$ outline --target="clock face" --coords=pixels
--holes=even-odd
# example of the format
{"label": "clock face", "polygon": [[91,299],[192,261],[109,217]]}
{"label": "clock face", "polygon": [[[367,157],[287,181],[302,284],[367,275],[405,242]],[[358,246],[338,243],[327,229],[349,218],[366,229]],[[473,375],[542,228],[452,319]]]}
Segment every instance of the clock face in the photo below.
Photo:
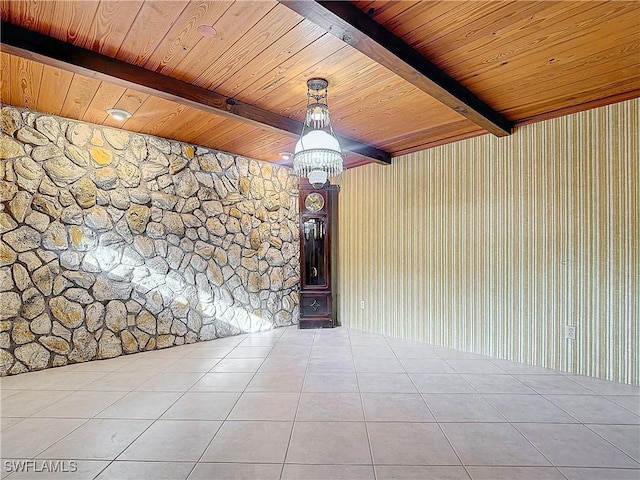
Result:
{"label": "clock face", "polygon": [[325,202],[324,197],[320,193],[316,192],[312,192],[306,196],[305,201],[305,206],[308,211],[313,212],[317,212],[321,210],[324,206]]}

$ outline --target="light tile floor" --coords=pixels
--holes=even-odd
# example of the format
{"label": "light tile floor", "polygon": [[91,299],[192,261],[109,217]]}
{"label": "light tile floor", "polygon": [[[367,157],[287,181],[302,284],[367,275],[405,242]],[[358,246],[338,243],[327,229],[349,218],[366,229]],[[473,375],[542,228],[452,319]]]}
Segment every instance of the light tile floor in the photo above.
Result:
{"label": "light tile floor", "polygon": [[[435,479],[640,479],[640,388],[342,328],[330,330],[299,330],[293,327],[2,378],[0,388],[2,478],[17,479],[267,479],[296,480]],[[46,468],[76,472],[41,472]],[[16,472],[20,461],[27,472]]]}

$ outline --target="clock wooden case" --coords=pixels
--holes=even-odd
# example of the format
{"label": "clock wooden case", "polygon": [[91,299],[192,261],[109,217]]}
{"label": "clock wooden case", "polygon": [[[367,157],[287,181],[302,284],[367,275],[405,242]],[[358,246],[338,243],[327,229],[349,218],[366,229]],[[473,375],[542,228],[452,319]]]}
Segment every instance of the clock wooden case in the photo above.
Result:
{"label": "clock wooden case", "polygon": [[330,328],[337,324],[336,306],[337,272],[337,206],[339,187],[328,183],[316,189],[301,179],[299,191],[300,266],[301,278],[299,328]]}

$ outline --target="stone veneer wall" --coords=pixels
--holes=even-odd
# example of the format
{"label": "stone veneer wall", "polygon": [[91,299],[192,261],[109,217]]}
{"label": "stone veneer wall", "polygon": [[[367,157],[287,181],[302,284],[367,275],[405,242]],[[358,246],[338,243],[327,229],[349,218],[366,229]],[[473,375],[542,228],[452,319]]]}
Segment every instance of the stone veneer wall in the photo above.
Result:
{"label": "stone veneer wall", "polygon": [[172,346],[295,323],[298,317],[299,254],[297,216],[297,179],[285,168],[186,144],[4,106],[1,113],[0,163],[0,374],[5,375]]}

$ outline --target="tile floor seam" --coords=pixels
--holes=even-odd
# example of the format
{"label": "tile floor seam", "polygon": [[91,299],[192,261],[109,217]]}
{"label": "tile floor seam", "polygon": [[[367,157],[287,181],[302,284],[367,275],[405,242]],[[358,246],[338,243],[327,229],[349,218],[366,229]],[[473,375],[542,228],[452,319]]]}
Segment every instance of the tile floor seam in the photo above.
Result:
{"label": "tile floor seam", "polygon": [[360,405],[362,410],[363,416],[364,427],[367,440],[367,445],[372,467],[373,465],[374,480],[377,480],[377,473],[375,467],[375,462],[373,452],[373,448],[371,442],[371,437],[368,425],[365,407],[364,404],[363,393],[360,387],[360,380],[354,358],[353,353],[353,345],[351,341],[351,332],[347,330],[348,334],[351,357],[354,369],[357,389],[360,400]]}
{"label": "tile floor seam", "polygon": [[[163,415],[167,413],[170,408],[177,402],[186,395],[195,384],[194,382],[189,388],[184,390],[181,395],[180,395],[160,413],[156,417],[155,419],[151,419],[151,423],[142,431],[124,448],[120,452],[103,470],[103,471],[107,469],[111,464],[117,461],[121,461],[123,460],[118,460],[122,454],[128,450],[138,439],[162,418]],[[125,396],[137,390],[132,388]],[[222,424],[222,423],[216,432],[216,434]],[[130,420],[129,418],[124,420]]]}
{"label": "tile floor seam", "polygon": [[[33,412],[27,417],[24,418],[30,418],[35,414],[47,408],[61,400],[65,398],[66,398],[74,393],[74,391],[69,391],[69,393],[63,397],[51,403],[46,405],[39,409]],[[18,390],[17,393],[24,392],[32,392],[29,390]],[[41,390],[44,391],[67,391],[65,390]],[[18,418],[20,417],[7,416],[7,418]],[[0,415],[5,416],[2,413],[1,407],[0,408]],[[1,401],[0,400],[0,405],[1,405]]]}
{"label": "tile floor seam", "polygon": [[[433,418],[441,433],[448,443],[451,449],[457,458],[460,465],[464,470],[468,477],[471,479],[472,477],[470,473],[464,464],[461,457],[441,426],[439,421],[432,409],[424,397],[422,393],[419,393],[425,405],[428,410]],[[419,392],[419,390],[413,379],[405,369],[405,372],[412,383],[414,387]],[[392,350],[397,359],[396,351],[392,348]],[[458,372],[454,370],[460,377],[464,380]],[[473,385],[470,386],[474,389]],[[385,338],[388,344],[388,340]],[[374,467],[374,473],[376,470]],[[404,364],[403,367],[404,370]]]}
{"label": "tile floor seam", "polygon": [[551,399],[547,397],[548,393],[547,395],[539,395],[543,398],[549,402],[557,408],[558,408],[575,420],[579,425],[583,425],[579,418],[578,418],[574,415],[573,415],[563,408],[562,407],[562,406],[555,403]]}
{"label": "tile floor seam", "polygon": [[93,478],[92,480],[94,480],[96,479],[112,465],[115,461],[115,459],[108,462],[107,463]]}
{"label": "tile floor seam", "polygon": [[[526,441],[530,443],[531,445],[545,460],[557,470],[557,466],[554,465],[531,441],[510,422],[503,413],[499,411],[486,399],[485,399],[481,392],[476,389],[472,384],[470,384],[473,389],[498,413],[502,416],[509,425],[523,437]],[[440,423],[434,413],[431,409],[426,401],[423,396],[423,399],[434,417],[441,431],[449,443],[454,452],[458,458],[458,459],[470,478],[472,478],[471,474],[466,467],[468,466],[463,462],[461,457],[458,453],[453,444],[442,427],[441,427]],[[459,372],[444,359],[443,359],[457,374],[465,380],[461,373]],[[474,423],[472,422],[455,422],[458,423]],[[479,423],[493,423],[491,422],[476,422]],[[413,382],[413,380],[410,376],[411,381]],[[504,423],[502,422],[494,422],[497,423]],[[514,380],[518,380],[517,378]]]}
{"label": "tile floor seam", "polygon": [[[582,397],[597,397],[602,398],[608,400],[605,396],[597,394],[592,395],[576,394],[545,394],[541,396],[550,402],[565,413],[575,419],[578,424],[587,425],[584,423],[595,424],[600,424],[597,422],[583,422],[574,415],[557,403],[553,402],[552,398],[547,398],[550,396],[552,397],[558,395],[568,395]],[[610,402],[617,407],[621,407],[619,405],[615,404],[615,402]],[[640,416],[636,415],[635,413],[631,412],[632,414],[636,416],[640,419]],[[637,424],[622,424],[625,425],[638,425]],[[606,425],[611,423],[601,423]]]}
{"label": "tile floor seam", "polygon": [[[491,402],[485,395],[498,395],[500,394],[490,393],[480,393],[481,397],[488,403],[492,406],[494,410],[498,412],[505,420],[505,422],[509,423],[513,423],[510,419]],[[512,395],[533,396],[539,396],[543,398],[545,398],[541,395],[537,394],[514,394]],[[535,423],[552,423],[550,422],[532,422]]]}
{"label": "tile floor seam", "polygon": [[[565,374],[565,378],[566,378],[573,383],[592,392],[593,395],[600,395],[600,394],[587,386],[584,385],[572,378],[570,378],[576,375],[567,372],[567,374]],[[597,377],[592,377],[595,378]]]}
{"label": "tile floor seam", "polygon": [[[550,463],[552,465],[557,468],[582,468],[584,467],[577,467],[570,465],[560,465],[554,462],[547,458],[547,456],[543,454],[527,436],[525,433],[518,429],[517,425],[530,424],[530,422],[514,422],[513,427],[535,447]],[[634,468],[640,468],[640,463],[631,457],[630,457],[614,445],[613,445],[617,450],[624,454],[637,464]],[[569,424],[575,426],[581,426],[586,428],[593,433],[597,435],[597,432],[594,432],[581,422],[577,424]],[[622,468],[620,467],[616,467],[605,466],[597,468]],[[561,424],[551,423],[546,425],[563,425]],[[585,468],[595,468],[590,466]]]}
{"label": "tile floor seam", "polygon": [[557,469],[559,467],[555,463],[542,452],[540,448],[533,443],[524,433],[520,431],[514,423],[517,423],[515,422],[510,422],[511,427],[532,446],[545,459],[549,464],[553,466]]}
{"label": "tile floor seam", "polygon": [[[214,441],[226,422],[242,396],[245,393],[248,386],[255,377],[260,367],[264,362],[268,355],[268,353],[262,360],[259,367],[253,372],[253,374],[236,400],[226,415],[225,419],[221,421],[216,431],[205,447],[187,476],[188,479],[191,476]],[[242,342],[238,343],[240,344],[235,345],[233,349],[224,356],[221,361],[228,357]],[[185,394],[191,390],[195,384],[185,391]],[[273,350],[273,346],[269,349],[269,353]],[[166,413],[166,411],[162,414]]]}
{"label": "tile floor seam", "polygon": [[[640,416],[635,412],[631,410],[625,406],[620,404],[609,398],[607,397],[611,396],[615,396],[613,395],[605,395],[605,397],[612,401],[618,406],[635,415]],[[638,403],[640,406],[640,396],[638,396]],[[618,396],[622,397],[626,395],[618,395]]]}
{"label": "tile floor seam", "polygon": [[[605,437],[596,430],[589,427],[594,424],[591,423],[589,424],[583,424],[584,427],[588,429],[608,443],[622,453],[628,457],[637,464],[637,468],[640,468],[640,461],[630,455],[615,444],[611,441]],[[626,424],[618,424],[624,426],[629,426]],[[606,424],[610,426],[617,424]]]}
{"label": "tile floor seam", "polygon": [[[97,418],[97,414],[98,415],[104,411],[112,406],[125,396],[127,395],[125,394],[123,395],[122,395],[117,399],[115,400],[110,404],[94,414],[90,419],[92,419]],[[106,392],[100,392],[103,394]]]}
{"label": "tile floor seam", "polygon": [[[40,455],[53,446],[77,430],[90,421],[90,419],[68,418],[64,420],[85,420],[80,424],[74,428],[62,437],[47,446],[36,454],[29,457],[29,459],[36,459]],[[32,416],[27,418],[33,418]]]}
{"label": "tile floor seam", "polygon": [[[158,424],[158,420],[163,420],[163,422],[181,421],[181,422],[199,422],[199,419],[162,419],[163,416],[172,408],[188,393],[198,393],[191,389],[212,370],[218,362],[214,364],[206,372],[187,372],[194,375],[199,374],[198,378],[189,386],[179,390],[155,391],[138,390],[138,386],[132,386],[126,390],[104,390],[104,392],[116,394],[117,392],[123,395],[97,411],[87,416],[88,418],[38,417],[35,415],[55,405],[78,392],[98,392],[102,390],[87,390],[88,385],[98,384],[112,373],[127,371],[126,365],[119,365],[116,370],[92,372],[87,376],[59,376],[64,386],[73,386],[76,379],[84,385],[75,388],[55,390],[56,392],[66,392],[66,395],[45,406],[34,410],[28,417],[4,417],[4,418],[19,419],[12,423],[1,433],[4,436],[6,431],[15,432],[30,431],[28,427],[14,428],[30,418],[36,420],[76,420],[81,422],[62,437],[56,440],[39,452],[31,457],[34,459],[41,455],[48,449],[56,446],[83,427],[88,431],[87,424],[93,420],[104,420],[105,418],[97,416],[134,392],[165,393],[168,392],[178,394],[155,418],[149,418],[149,426],[141,432],[117,454],[113,460],[96,460],[92,468],[92,475],[98,476],[119,464],[148,464],[150,466],[160,462],[168,465],[189,464],[185,465],[189,471],[187,476],[191,478],[200,464],[222,463],[221,462],[204,462],[203,457],[212,444],[220,434],[221,429],[230,418],[231,413],[245,393],[269,393],[269,391],[248,391],[251,384],[268,358],[288,358],[286,346],[304,346],[308,348],[308,353],[303,356],[305,365],[302,373],[302,383],[296,387],[297,380],[283,384],[282,382],[277,382],[277,388],[270,390],[273,393],[289,392],[292,383],[298,396],[293,418],[284,451],[283,462],[275,461],[275,462],[242,461],[222,462],[238,466],[239,469],[243,465],[261,464],[278,465],[279,468],[279,477],[275,475],[273,478],[284,480],[286,474],[286,478],[290,478],[292,471],[287,474],[286,467],[288,464],[301,466],[325,466],[326,463],[308,463],[286,462],[294,440],[294,432],[297,425],[318,421],[312,419],[307,420],[300,420],[304,389],[311,374],[317,375],[322,374],[323,378],[315,380],[316,385],[321,385],[319,392],[309,392],[309,393],[339,394],[343,391],[349,392],[351,389],[349,385],[355,379],[355,393],[358,392],[359,404],[363,417],[362,422],[356,420],[321,420],[320,423],[331,422],[340,425],[363,423],[363,433],[365,433],[367,446],[369,450],[369,463],[353,463],[355,460],[365,460],[366,458],[359,458],[356,456],[344,457],[343,466],[366,466],[372,468],[374,480],[392,473],[387,469],[383,474],[377,467],[396,467],[398,474],[404,466],[402,459],[411,457],[393,457],[393,455],[389,459],[397,461],[375,464],[372,434],[369,427],[373,425],[390,424],[397,425],[406,423],[411,425],[430,425],[434,427],[433,432],[439,431],[442,436],[442,445],[446,441],[454,456],[448,459],[439,454],[440,457],[417,457],[410,461],[418,461],[423,463],[417,463],[417,467],[430,468],[430,467],[451,467],[451,468],[460,468],[458,475],[462,474],[463,470],[469,478],[477,478],[472,476],[473,472],[469,468],[491,468],[480,455],[475,457],[482,460],[481,465],[470,460],[465,464],[462,459],[463,457],[456,448],[444,429],[449,425],[472,424],[484,424],[497,426],[509,424],[524,439],[523,444],[528,444],[531,452],[527,458],[527,449],[525,448],[522,455],[518,453],[519,467],[529,468],[537,465],[533,451],[548,463],[549,466],[539,467],[549,469],[549,472],[553,471],[564,478],[574,478],[579,469],[594,471],[608,472],[610,468],[640,473],[640,462],[633,455],[636,455],[634,442],[629,438],[635,430],[632,429],[638,428],[638,423],[633,422],[634,419],[640,418],[640,415],[634,410],[634,397],[640,401],[640,395],[634,394],[638,390],[626,389],[599,379],[591,380],[592,377],[585,377],[582,384],[580,378],[572,378],[570,372],[553,371],[553,373],[526,372],[522,373],[524,367],[516,365],[508,370],[508,364],[495,365],[499,369],[505,368],[504,373],[496,373],[495,369],[487,369],[486,373],[459,373],[450,363],[458,365],[458,370],[467,371],[467,366],[472,363],[455,363],[455,360],[471,360],[460,354],[460,358],[456,358],[454,349],[437,351],[432,348],[432,346],[421,341],[420,348],[428,347],[428,350],[423,351],[426,357],[419,351],[402,350],[407,348],[417,348],[414,344],[408,343],[404,344],[397,339],[398,341],[391,341],[389,337],[364,331],[353,331],[345,327],[345,335],[334,336],[333,331],[314,331],[311,345],[307,343],[306,337],[305,340],[296,340],[304,338],[298,335],[298,330],[294,327],[281,329],[284,331],[274,340],[275,336],[261,339],[259,335],[242,335],[237,337],[238,341],[232,345],[232,341],[219,346],[218,349],[225,349],[227,352],[220,360],[227,358],[235,349],[238,353],[253,355],[262,351],[267,352],[261,359],[260,365],[249,375],[250,377],[204,448],[202,455],[196,461],[160,461],[123,459],[122,456],[151,427]],[[402,405],[406,403],[402,398],[412,398],[411,395],[420,395],[420,400],[434,420],[433,422],[410,421],[386,421],[374,418],[370,419],[366,416],[365,396],[362,389],[362,378],[365,378],[365,374],[371,377],[384,375],[388,376],[384,381],[387,385],[393,386],[391,388],[383,386],[381,388],[375,387],[368,394],[373,397],[378,395],[383,398],[386,395],[397,396],[400,399],[398,404],[402,408]],[[443,422],[438,420],[427,399],[427,395],[450,395],[454,397],[459,395],[476,395],[490,406],[491,410],[497,412],[506,421],[470,422],[465,420]],[[605,448],[602,455],[596,455],[595,460],[584,463],[582,467],[568,467],[582,457],[572,457],[573,454],[560,454],[560,457],[551,449],[554,444],[546,440],[540,443],[544,432],[561,432],[564,426],[571,427],[573,433],[566,438],[575,438],[580,446],[579,442],[585,441],[588,448],[598,448],[600,445]],[[515,410],[506,410],[501,405],[508,406],[511,400],[499,404],[491,401],[502,395],[526,398],[544,399],[554,409],[551,414],[543,414],[541,417],[544,421],[510,421],[509,411]],[[347,370],[341,373],[335,368],[329,368],[328,371],[322,369],[322,367],[311,370],[311,360],[314,348],[316,346],[318,355],[329,355],[332,349],[342,350],[345,347],[345,336],[349,348],[349,364],[354,370]],[[384,360],[369,373],[367,368],[364,372],[358,370],[356,366],[356,355],[365,361],[369,355],[375,355],[379,350],[378,345],[384,344],[384,348],[391,350],[388,353],[393,355],[391,358],[400,365],[400,371],[397,373],[379,373],[378,370],[390,370],[384,366]],[[428,360],[435,354],[437,360],[452,369],[449,374],[416,373],[411,375],[400,359],[410,360],[407,364],[420,367],[420,360]],[[438,388],[445,384],[444,390],[455,389],[459,385],[454,382],[454,378],[466,383],[461,385],[469,385],[470,392],[421,392],[418,387],[418,375],[442,375],[442,377],[423,377],[423,384],[431,379],[444,382],[438,385]],[[196,349],[190,349],[183,354],[177,351],[171,351],[171,356],[161,355],[145,357],[143,365],[145,369],[152,368],[154,358],[166,361],[167,366],[177,364],[182,359],[187,359]],[[598,418],[599,410],[589,410],[589,405],[592,405],[587,397],[593,398],[593,405],[610,405],[615,413],[611,418],[617,420],[624,420],[613,422],[606,417]],[[576,419],[576,410],[572,415],[560,405],[567,404],[573,398],[580,400],[580,405],[586,405],[577,409],[578,414]],[[415,391],[411,393],[398,391],[400,378],[406,378]],[[497,460],[491,460],[491,464],[500,468],[510,467],[504,464],[504,456],[490,457]],[[35,392],[34,397],[38,396],[38,392],[43,390],[15,389],[16,391],[3,397],[3,401],[21,392]],[[340,378],[340,384],[334,392],[331,387],[323,386],[334,380],[331,379]],[[280,343],[282,350],[278,350],[278,354],[285,354],[283,357],[269,357]],[[566,421],[553,420],[553,413],[557,411],[559,416],[561,411]],[[286,367],[287,361],[280,361],[273,364],[278,368],[272,371],[279,372],[280,366]],[[152,375],[146,381],[151,382],[152,378],[157,378],[165,371],[150,372]],[[521,384],[531,389],[531,393],[517,391],[520,387],[518,385]],[[195,364],[185,364],[176,368],[200,368]],[[83,381],[85,378],[100,374],[85,386]],[[492,393],[493,390],[506,390],[515,388],[516,392]],[[471,380],[474,380],[473,376],[477,375],[476,387],[464,377],[471,376]],[[595,413],[597,421],[587,421],[591,411]],[[129,359],[129,369],[135,369],[135,359]],[[280,420],[261,420],[261,422],[283,423]],[[544,407],[544,404],[538,404],[537,410],[530,411],[534,414],[538,412],[540,407]],[[551,430],[535,430],[536,425],[544,428],[551,428]],[[418,430],[385,430],[398,432],[418,431]],[[554,455],[555,463],[543,451]],[[236,350],[238,348],[256,348],[256,350]],[[296,348],[296,352],[304,352],[306,348]],[[52,383],[45,374],[45,382],[48,384]],[[110,368],[111,364],[106,364],[99,368]],[[73,448],[64,455],[73,455]],[[520,426],[528,425],[528,428],[521,431]],[[34,385],[34,380],[30,378],[27,383]],[[415,437],[417,439],[422,439],[423,432]],[[560,402],[560,396],[566,397],[566,401]],[[621,397],[619,404],[613,397]],[[455,458],[460,463],[451,465]],[[118,417],[109,417],[109,420],[118,420]],[[239,420],[235,422],[250,422],[251,420]],[[7,478],[10,480],[16,475],[10,474]],[[613,427],[624,427],[624,429],[616,430]],[[124,417],[122,421],[134,420]],[[485,431],[501,432],[499,429]],[[38,424],[33,422],[31,430]],[[528,432],[535,433],[535,436],[531,437]],[[305,452],[299,448],[297,454]],[[222,391],[213,389],[210,393]],[[84,400],[90,402],[90,395]],[[555,399],[559,404],[553,402],[555,394],[557,396]],[[99,471],[93,470],[96,467],[101,467]],[[62,369],[53,373],[57,374],[62,372]],[[360,441],[364,447],[364,437]],[[176,370],[170,373],[183,373]],[[340,465],[334,465],[340,471]],[[586,420],[584,422],[577,419],[582,418]],[[202,352],[206,355],[205,349],[203,347]],[[19,386],[19,382],[11,386]],[[567,420],[574,419],[575,422],[570,422]],[[494,363],[488,358],[486,358],[490,363]],[[334,362],[334,367],[340,367]],[[87,462],[94,462],[94,460],[86,460]],[[427,367],[429,366],[428,362],[424,364]],[[286,342],[285,337],[291,341]],[[385,357],[387,352],[382,352]],[[169,352],[169,349],[162,351]],[[561,469],[567,472],[566,475]],[[410,400],[408,404],[413,404]],[[326,456],[317,458],[327,458]],[[90,403],[87,403],[87,406],[90,406]],[[346,471],[343,467],[342,471]],[[248,357],[248,358],[255,358],[255,357]],[[7,390],[14,390],[14,389],[7,389]],[[607,392],[614,392],[614,393],[607,393]],[[609,466],[609,465],[616,465],[616,466]],[[55,409],[52,410],[55,413]]]}
{"label": "tile floor seam", "polygon": [[303,378],[302,384],[300,388],[296,410],[289,434],[282,464],[280,471],[279,479],[282,480],[284,473],[285,466],[287,463],[287,459],[293,436],[293,433],[297,422],[297,418],[299,413],[299,408],[302,397],[302,393],[304,388],[304,382],[308,373],[311,354],[317,335],[317,332],[314,331],[313,335],[313,339],[311,343],[310,353],[305,366],[305,372]]}

